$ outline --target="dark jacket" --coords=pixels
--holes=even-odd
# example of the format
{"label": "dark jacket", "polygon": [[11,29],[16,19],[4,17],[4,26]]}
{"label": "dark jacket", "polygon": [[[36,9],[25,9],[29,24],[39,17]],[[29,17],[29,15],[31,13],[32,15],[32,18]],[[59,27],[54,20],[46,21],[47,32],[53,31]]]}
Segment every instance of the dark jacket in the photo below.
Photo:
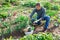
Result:
{"label": "dark jacket", "polygon": [[42,8],[39,10],[38,10],[35,8],[31,14],[30,17],[31,19],[35,12],[37,13],[37,18],[40,17],[38,18],[43,18],[45,15],[45,10],[46,9]]}

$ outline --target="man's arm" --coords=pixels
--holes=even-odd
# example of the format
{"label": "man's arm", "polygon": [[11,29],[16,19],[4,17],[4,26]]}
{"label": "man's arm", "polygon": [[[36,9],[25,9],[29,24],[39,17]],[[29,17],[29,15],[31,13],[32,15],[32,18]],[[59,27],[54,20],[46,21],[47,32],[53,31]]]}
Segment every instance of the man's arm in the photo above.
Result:
{"label": "man's arm", "polygon": [[45,9],[43,7],[42,14],[42,19],[45,15]]}
{"label": "man's arm", "polygon": [[30,16],[31,19],[32,17],[36,11],[36,9],[34,9]]}
{"label": "man's arm", "polygon": [[36,21],[42,20],[45,15],[45,9],[43,7],[42,12],[42,14],[40,19],[39,19]]}

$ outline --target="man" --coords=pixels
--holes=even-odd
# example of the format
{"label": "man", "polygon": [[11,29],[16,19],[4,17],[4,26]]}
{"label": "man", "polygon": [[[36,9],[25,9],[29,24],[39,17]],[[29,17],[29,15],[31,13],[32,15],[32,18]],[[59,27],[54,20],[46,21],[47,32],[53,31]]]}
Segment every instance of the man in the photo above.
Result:
{"label": "man", "polygon": [[45,9],[40,6],[40,3],[38,3],[37,2],[36,7],[33,11],[30,16],[30,20],[31,18],[32,23],[37,23],[35,24],[40,25],[42,23],[40,21],[36,22],[35,21],[33,17],[32,19],[32,17],[36,11],[37,15],[37,20],[46,20],[44,27],[43,33],[46,29],[47,29],[50,21],[50,17],[45,15]]}

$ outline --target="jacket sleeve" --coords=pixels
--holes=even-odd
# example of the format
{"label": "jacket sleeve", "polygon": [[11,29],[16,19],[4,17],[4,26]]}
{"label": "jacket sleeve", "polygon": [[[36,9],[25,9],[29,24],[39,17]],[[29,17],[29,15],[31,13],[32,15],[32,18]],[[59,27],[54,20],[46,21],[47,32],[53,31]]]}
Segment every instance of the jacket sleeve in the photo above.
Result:
{"label": "jacket sleeve", "polygon": [[36,11],[36,9],[34,9],[30,16],[31,19],[32,17]]}
{"label": "jacket sleeve", "polygon": [[41,14],[42,18],[44,17],[46,13],[45,14],[45,9],[42,10],[42,16]]}

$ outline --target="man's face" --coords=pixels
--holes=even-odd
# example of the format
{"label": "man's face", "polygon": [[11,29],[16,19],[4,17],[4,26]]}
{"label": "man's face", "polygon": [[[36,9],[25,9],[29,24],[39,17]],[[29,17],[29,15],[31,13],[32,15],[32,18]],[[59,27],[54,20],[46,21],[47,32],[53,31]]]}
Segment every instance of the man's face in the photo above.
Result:
{"label": "man's face", "polygon": [[40,6],[36,6],[36,9],[39,10],[42,8]]}

